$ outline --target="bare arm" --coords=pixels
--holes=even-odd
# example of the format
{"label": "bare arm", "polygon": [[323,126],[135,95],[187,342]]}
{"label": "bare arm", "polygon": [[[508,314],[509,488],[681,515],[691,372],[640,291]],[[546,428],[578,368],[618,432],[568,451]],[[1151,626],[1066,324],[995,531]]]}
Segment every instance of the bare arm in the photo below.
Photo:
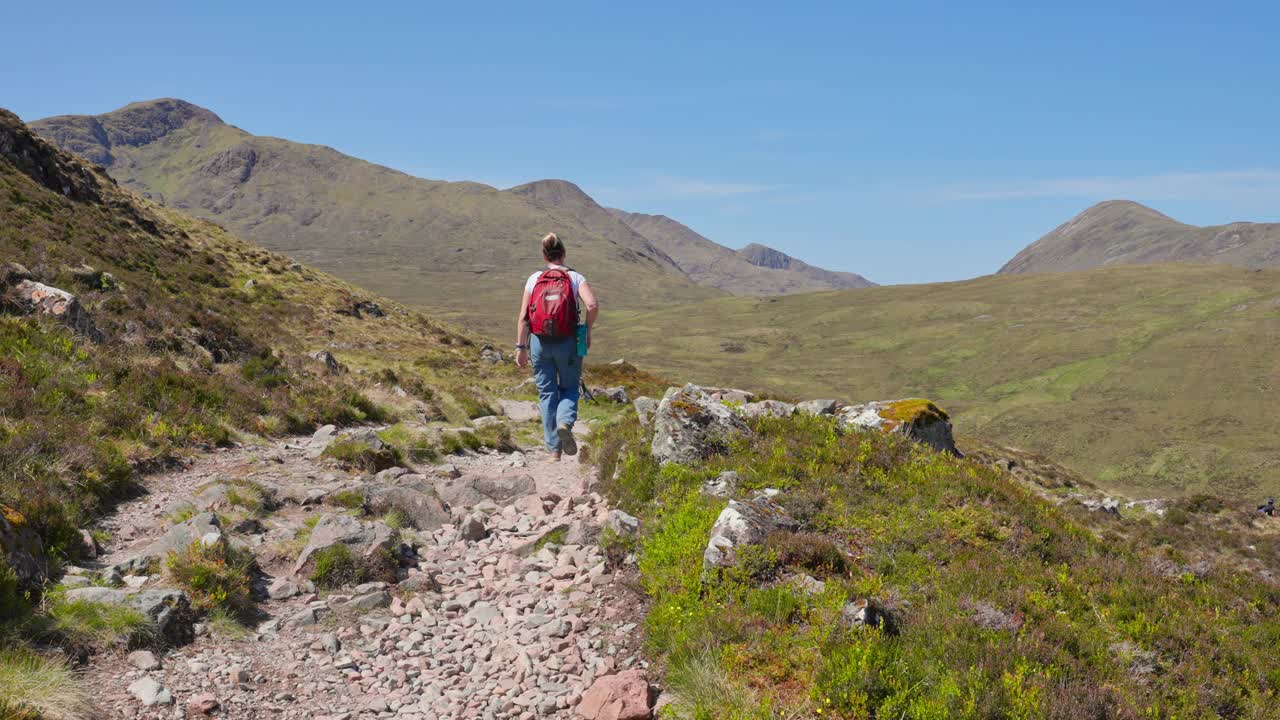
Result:
{"label": "bare arm", "polygon": [[588,330],[588,344],[590,341],[591,329],[595,323],[599,313],[599,305],[592,289],[588,283],[584,280],[579,287],[579,296],[585,306],[585,319]]}
{"label": "bare arm", "polygon": [[[520,310],[517,319],[517,336],[516,345],[519,347],[526,347],[529,339],[529,328],[527,320],[527,313],[530,300],[530,293],[527,289],[523,294]],[[523,367],[527,361],[527,349],[518,349],[516,361],[519,367]]]}

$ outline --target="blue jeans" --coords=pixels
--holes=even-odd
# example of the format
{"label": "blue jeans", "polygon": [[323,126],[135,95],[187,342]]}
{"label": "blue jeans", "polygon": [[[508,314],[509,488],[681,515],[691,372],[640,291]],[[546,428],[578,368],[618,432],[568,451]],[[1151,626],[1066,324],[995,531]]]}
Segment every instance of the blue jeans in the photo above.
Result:
{"label": "blue jeans", "polygon": [[549,451],[560,451],[561,445],[556,429],[559,424],[573,426],[577,418],[582,359],[577,354],[577,342],[575,337],[542,339],[532,334],[530,341],[531,362],[538,391],[546,446]]}

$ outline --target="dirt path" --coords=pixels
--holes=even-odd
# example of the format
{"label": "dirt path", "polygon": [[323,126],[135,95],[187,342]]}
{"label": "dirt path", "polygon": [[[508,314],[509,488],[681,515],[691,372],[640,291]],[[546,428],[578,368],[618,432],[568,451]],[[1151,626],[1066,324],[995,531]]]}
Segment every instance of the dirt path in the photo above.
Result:
{"label": "dirt path", "polygon": [[[310,438],[297,438],[264,447],[243,447],[211,453],[180,470],[148,478],[149,495],[124,505],[106,525],[115,535],[104,564],[127,559],[168,530],[172,511],[199,500],[199,490],[209,484],[252,480],[289,499],[265,517],[224,530],[253,548],[268,576],[265,581],[292,580],[302,586],[300,594],[262,602],[263,622],[238,638],[207,630],[188,645],[156,655],[161,667],[142,671],[123,656],[96,656],[86,672],[104,718],[185,717],[192,699],[206,694],[219,704],[215,717],[240,718],[523,718],[572,716],[572,708],[597,676],[641,663],[635,653],[637,598],[612,578],[592,537],[608,513],[603,499],[589,490],[589,470],[572,458],[556,464],[541,450],[516,455],[478,454],[449,458],[464,478],[529,478],[535,492],[501,503],[482,503],[480,528],[447,524],[433,531],[405,531],[404,540],[416,546],[418,561],[399,586],[370,585],[317,595],[302,578],[293,578],[278,549],[290,540],[309,515],[334,512],[334,508],[295,502],[308,496],[355,487],[368,480],[318,459]],[[128,687],[145,676],[167,689],[174,703],[145,706]],[[560,527],[568,537],[535,550],[537,541]],[[453,508],[456,519],[474,508]]]}

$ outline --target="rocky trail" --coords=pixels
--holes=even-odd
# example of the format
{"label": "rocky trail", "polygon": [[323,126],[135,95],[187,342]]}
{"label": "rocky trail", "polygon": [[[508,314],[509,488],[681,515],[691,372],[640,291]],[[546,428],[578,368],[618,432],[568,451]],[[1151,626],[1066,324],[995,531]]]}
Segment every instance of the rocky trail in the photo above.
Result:
{"label": "rocky trail", "polygon": [[[86,672],[103,718],[225,717],[230,718],[516,718],[594,716],[603,711],[648,714],[651,699],[638,649],[641,598],[610,571],[594,538],[610,517],[604,499],[591,491],[590,469],[573,458],[557,463],[541,450],[512,453],[482,452],[451,456],[449,464],[415,471],[396,467],[371,477],[344,470],[319,454],[334,434],[325,428],[314,437],[220,450],[146,480],[147,495],[124,504],[102,525],[113,534],[96,570],[123,583],[124,590],[85,584],[68,595],[132,605],[155,617],[165,635],[181,639],[167,649],[94,656]],[[186,619],[185,600],[168,588],[155,560],[195,539],[251,548],[260,569],[256,623],[238,632]],[[398,558],[397,583],[371,582],[322,592],[309,581],[307,554],[339,542],[366,556],[375,548],[387,548]],[[331,501],[351,497],[398,510],[409,525],[399,530]],[[234,504],[253,492],[267,509],[246,515]],[[298,536],[314,525],[297,562]]]}

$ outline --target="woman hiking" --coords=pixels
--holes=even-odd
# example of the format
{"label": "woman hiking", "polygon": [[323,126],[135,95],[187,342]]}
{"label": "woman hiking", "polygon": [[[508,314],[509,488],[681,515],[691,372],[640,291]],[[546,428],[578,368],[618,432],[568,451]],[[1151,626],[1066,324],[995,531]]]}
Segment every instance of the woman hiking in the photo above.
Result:
{"label": "woman hiking", "polygon": [[577,418],[582,362],[590,343],[591,329],[599,313],[598,302],[584,276],[564,265],[566,254],[565,244],[553,232],[542,238],[541,246],[547,268],[532,274],[526,282],[517,321],[516,364],[522,368],[532,362],[538,392],[546,446],[554,461],[559,461],[562,454],[575,455],[578,449],[572,431]]}

